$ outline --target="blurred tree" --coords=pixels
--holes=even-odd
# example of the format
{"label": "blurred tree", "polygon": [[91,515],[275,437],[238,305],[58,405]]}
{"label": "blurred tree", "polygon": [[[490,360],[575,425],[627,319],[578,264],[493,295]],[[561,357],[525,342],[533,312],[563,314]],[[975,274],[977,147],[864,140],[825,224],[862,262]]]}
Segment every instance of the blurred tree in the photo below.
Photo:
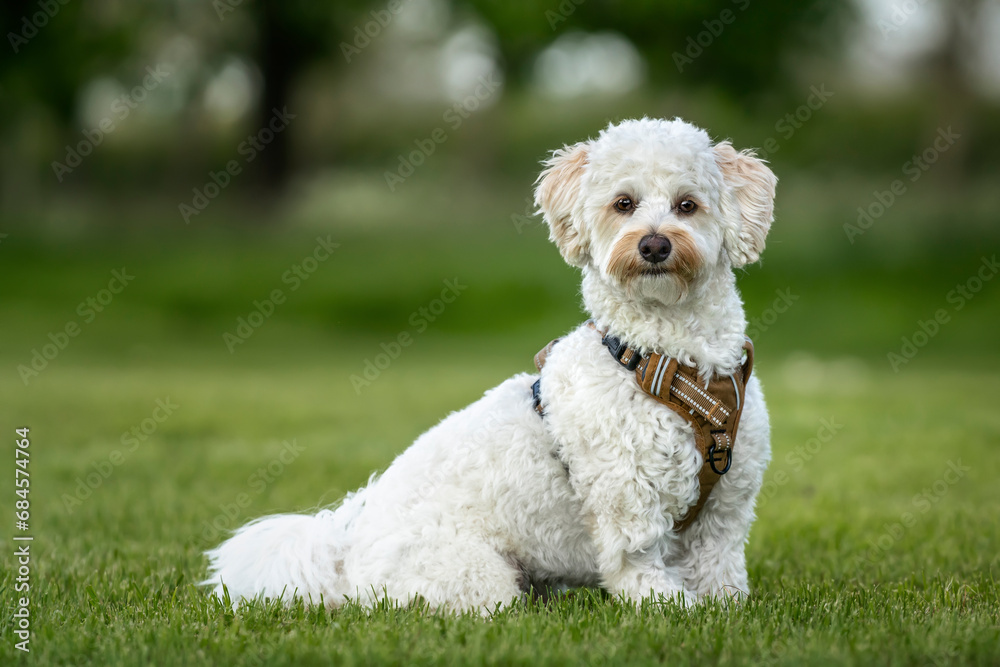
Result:
{"label": "blurred tree", "polygon": [[[143,3],[49,0],[7,0],[0,5],[0,21],[10,49],[0,59],[0,111],[9,119],[45,108],[62,127],[67,138],[77,131],[72,121],[80,90],[96,77],[110,73],[130,58],[150,58],[152,35],[183,34],[197,43],[203,61],[236,53],[254,62],[263,78],[252,123],[262,128],[275,110],[286,107],[304,73],[317,62],[349,63],[350,51],[374,24],[379,32],[407,0],[212,0],[204,4],[181,0],[153,0]],[[832,43],[843,24],[833,20],[846,15],[850,0],[671,0],[638,0],[626,4],[607,0],[551,0],[546,3],[499,0],[452,0],[455,10],[469,9],[493,26],[506,64],[506,85],[516,87],[528,82],[534,57],[564,30],[614,30],[628,38],[645,58],[652,82],[674,86],[714,86],[746,101],[761,91],[790,89],[794,53]],[[291,169],[291,132],[280,132],[254,165],[267,192],[284,185]],[[209,76],[193,76],[186,104],[198,101]]]}
{"label": "blurred tree", "polygon": [[[926,123],[929,137],[922,137],[923,143],[933,140],[939,126],[953,124],[961,132],[967,135],[974,133],[970,125],[975,95],[969,69],[969,62],[975,54],[970,52],[970,46],[980,43],[977,33],[977,19],[985,13],[987,1],[983,0],[950,0],[942,6],[945,13],[944,34],[937,48],[930,52],[922,65],[927,73],[926,79],[935,90],[933,103],[928,106],[927,111],[930,116]],[[954,183],[958,182],[964,177],[969,153],[969,141],[955,143],[948,160],[944,160],[939,168],[942,177]]]}
{"label": "blurred tree", "polygon": [[[258,127],[264,127],[275,110],[281,111],[288,105],[298,79],[310,65],[338,51],[338,46],[352,31],[361,13],[369,6],[375,4],[370,0],[338,0],[332,4],[310,0],[261,0],[243,3],[237,8],[235,0],[214,0],[233,11],[246,12],[256,29],[258,39],[251,55],[262,73],[263,87],[256,117]],[[269,189],[280,189],[287,182],[291,167],[291,134],[281,131],[261,154],[260,166],[263,185]]]}
{"label": "blurred tree", "polygon": [[563,30],[576,29],[586,31],[616,31],[626,36],[646,59],[653,83],[718,87],[745,100],[766,89],[789,89],[795,53],[802,50],[829,50],[839,46],[843,27],[853,14],[850,0],[685,0],[640,0],[624,3],[613,0],[551,0],[547,3],[497,0],[463,0],[496,29],[507,64],[509,78],[516,82],[528,76],[534,55]]}
{"label": "blurred tree", "polygon": [[[61,3],[57,0],[5,0],[0,6],[0,30],[4,43],[0,49],[0,195],[6,204],[28,203],[39,198],[40,171],[42,167],[37,154],[39,146],[53,140],[58,141],[75,129],[74,119],[80,89],[86,82],[128,56],[134,46],[132,31],[128,30],[128,17],[121,24],[109,24],[99,12],[90,11],[80,2]],[[135,14],[126,8],[125,14]]]}
{"label": "blurred tree", "polygon": [[137,18],[137,12],[125,9],[120,21],[108,22],[97,12],[89,11],[83,3],[33,0],[5,0],[0,6],[0,25],[5,43],[0,50],[0,110],[8,118],[29,106],[43,106],[67,125],[73,116],[78,89],[89,79],[130,54],[134,46],[134,31],[129,29],[130,19]]}
{"label": "blurred tree", "polygon": [[[0,115],[9,121],[6,128],[16,127],[23,116],[43,111],[58,124],[67,143],[79,133],[74,119],[81,90],[96,77],[114,74],[126,60],[150,56],[152,37],[175,31],[193,37],[204,60],[218,59],[229,53],[242,53],[256,64],[262,75],[262,89],[254,116],[255,128],[265,126],[274,110],[286,108],[298,77],[313,63],[331,54],[350,32],[372,0],[338,0],[335,4],[302,0],[215,0],[193,9],[183,0],[161,0],[139,3],[68,2],[64,0],[8,0],[0,4],[0,27],[7,43],[0,54]],[[290,132],[279,132],[256,162],[260,184],[271,191],[285,184],[290,168]],[[233,34],[233,26],[252,26],[252,34]],[[189,102],[199,99],[202,89],[189,90]],[[206,77],[195,75],[196,85],[204,86]]]}

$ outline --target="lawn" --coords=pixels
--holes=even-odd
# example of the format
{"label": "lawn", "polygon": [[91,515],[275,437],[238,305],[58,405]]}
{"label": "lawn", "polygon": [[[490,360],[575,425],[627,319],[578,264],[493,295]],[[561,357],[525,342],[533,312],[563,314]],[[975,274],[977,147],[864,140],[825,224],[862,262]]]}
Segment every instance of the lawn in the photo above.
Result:
{"label": "lawn", "polygon": [[[493,620],[435,614],[421,608],[331,611],[258,605],[235,613],[195,585],[206,572],[201,551],[218,543],[227,529],[267,512],[304,510],[331,503],[386,465],[419,433],[512,373],[528,369],[535,349],[579,321],[575,279],[537,228],[519,229],[502,227],[422,232],[252,233],[199,230],[186,240],[152,231],[145,240],[110,238],[60,244],[10,237],[0,246],[3,334],[0,356],[0,424],[9,438],[0,475],[0,508],[14,506],[15,428],[30,427],[30,529],[16,532],[12,512],[0,524],[6,547],[0,556],[1,663],[66,664],[427,664],[440,663],[997,664],[1000,660],[1000,457],[998,284],[986,282],[959,310],[947,295],[977,273],[984,252],[973,244],[937,249],[933,272],[919,254],[882,264],[859,251],[851,262],[834,253],[801,257],[802,245],[786,244],[740,278],[749,316],[756,318],[757,367],[771,407],[774,453],[747,553],[753,596],[739,608],[629,608],[593,590],[501,611]],[[18,597],[14,535],[31,535],[30,655],[16,650],[13,619]],[[20,370],[73,323],[80,327],[35,375]],[[887,355],[901,350],[912,341],[916,354],[894,368]],[[135,277],[114,295],[113,270]],[[339,245],[320,261],[317,237]],[[436,303],[444,289],[458,290],[453,304]],[[937,310],[949,316],[923,338]],[[384,366],[362,383],[368,360]]]}

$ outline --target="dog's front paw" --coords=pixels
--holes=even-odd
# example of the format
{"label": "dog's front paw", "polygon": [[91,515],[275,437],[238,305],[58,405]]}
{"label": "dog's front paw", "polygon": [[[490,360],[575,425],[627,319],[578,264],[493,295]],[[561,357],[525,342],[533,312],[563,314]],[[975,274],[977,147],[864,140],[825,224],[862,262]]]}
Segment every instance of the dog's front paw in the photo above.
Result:
{"label": "dog's front paw", "polygon": [[[617,589],[617,594],[619,598],[632,604],[638,611],[647,608],[661,608],[672,607],[686,609],[695,606],[700,601],[697,593],[679,584],[667,581],[665,577],[657,577],[662,580],[651,586],[646,582],[645,586],[622,587]],[[643,580],[649,577],[642,577]]]}
{"label": "dog's front paw", "polygon": [[622,599],[628,601],[638,609],[646,605],[666,606],[670,605],[688,609],[698,603],[699,597],[697,593],[684,586],[683,582],[671,571],[658,568],[645,569],[629,568],[619,572],[616,577],[607,582],[607,590]]}

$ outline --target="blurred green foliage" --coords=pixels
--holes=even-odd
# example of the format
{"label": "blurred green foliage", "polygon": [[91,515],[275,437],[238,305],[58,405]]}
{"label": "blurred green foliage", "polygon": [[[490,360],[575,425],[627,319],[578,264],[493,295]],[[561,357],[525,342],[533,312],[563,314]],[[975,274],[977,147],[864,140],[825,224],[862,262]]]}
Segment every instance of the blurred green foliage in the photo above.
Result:
{"label": "blurred green foliage", "polygon": [[[995,177],[994,149],[1000,142],[1000,118],[994,102],[978,93],[961,61],[988,0],[944,3],[940,19],[943,37],[914,68],[914,84],[891,94],[862,95],[850,73],[853,42],[867,28],[857,4],[848,0],[730,0],[618,3],[607,0],[553,0],[549,3],[448,0],[314,2],[254,0],[193,3],[170,0],[140,3],[78,1],[65,4],[18,0],[0,7],[0,26],[10,45],[0,59],[0,171],[3,197],[0,213],[50,211],[54,205],[127,205],[162,196],[167,210],[236,156],[239,144],[265,126],[274,109],[290,108],[297,120],[273,139],[221,198],[271,201],[299,194],[286,188],[331,171],[365,173],[375,182],[436,127],[452,101],[428,88],[426,95],[407,98],[397,88],[415,77],[417,63],[456,63],[464,57],[447,50],[464,30],[475,28],[485,58],[495,51],[504,90],[449,134],[420,173],[452,180],[456,186],[523,187],[545,151],[595,133],[609,121],[632,116],[683,116],[742,146],[781,145],[770,157],[779,171],[800,170],[823,178],[844,175],[872,177],[890,173],[931,141],[939,127],[955,126],[965,139],[934,171],[951,191],[971,180]],[[637,51],[645,78],[638,90],[608,80],[605,93],[559,100],[540,92],[535,75],[541,54],[567,36],[616,34]],[[148,68],[162,66],[172,73],[127,120],[106,109],[110,86],[125,92],[142,82]],[[107,118],[115,125],[69,175],[54,167]],[[834,96],[801,122],[789,123],[819,86]],[[249,206],[273,225],[272,207]],[[223,114],[217,104],[237,105]]]}

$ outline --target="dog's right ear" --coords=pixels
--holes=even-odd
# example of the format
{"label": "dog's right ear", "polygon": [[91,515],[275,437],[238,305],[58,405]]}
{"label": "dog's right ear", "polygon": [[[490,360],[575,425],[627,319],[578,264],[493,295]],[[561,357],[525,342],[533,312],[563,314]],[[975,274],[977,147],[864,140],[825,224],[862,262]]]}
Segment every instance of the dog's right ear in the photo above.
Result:
{"label": "dog's right ear", "polygon": [[589,257],[589,248],[580,225],[582,221],[581,180],[588,161],[588,142],[581,142],[555,151],[544,163],[546,167],[536,180],[535,203],[550,228],[550,239],[557,245],[563,258],[572,266],[583,267]]}

